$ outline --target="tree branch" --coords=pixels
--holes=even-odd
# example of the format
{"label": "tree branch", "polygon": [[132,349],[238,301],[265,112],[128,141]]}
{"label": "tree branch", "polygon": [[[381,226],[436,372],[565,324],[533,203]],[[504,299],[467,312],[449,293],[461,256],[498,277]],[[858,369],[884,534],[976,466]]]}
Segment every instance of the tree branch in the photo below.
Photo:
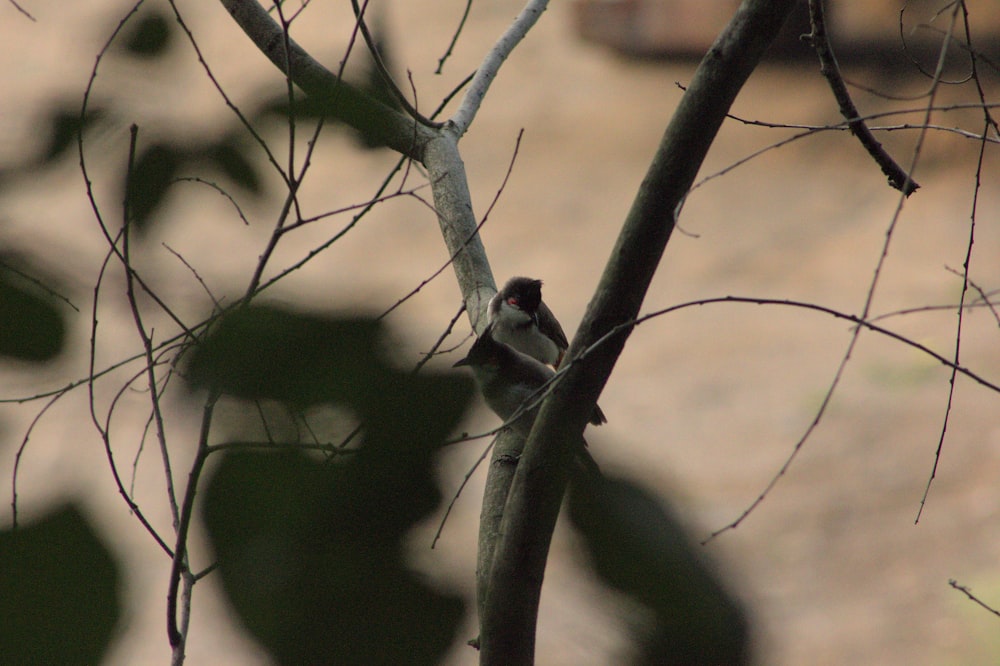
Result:
{"label": "tree branch", "polygon": [[435,136],[434,131],[367,95],[337,76],[313,58],[292,40],[287,38],[291,53],[285,54],[286,36],[281,27],[256,0],[220,0],[221,3],[263,54],[309,96],[324,102],[330,115],[358,130],[372,140],[422,162],[425,144]]}
{"label": "tree branch", "polygon": [[529,0],[509,28],[500,38],[484,59],[477,71],[458,109],[451,119],[458,136],[463,135],[471,124],[489,88],[503,63],[513,50],[522,40],[548,6],[548,0]]}
{"label": "tree branch", "polygon": [[[702,61],[672,119],[628,215],[601,280],[566,357],[573,358],[614,327],[634,320],[674,227],[676,213],[736,95],[795,6],[797,0],[746,0]],[[488,597],[481,623],[482,664],[533,664],[535,626],[541,587],[548,550],[576,447],[599,396],[633,327],[627,325],[621,333],[569,368],[563,381],[544,403],[516,471],[501,526],[501,537],[493,562]]]}
{"label": "tree branch", "polygon": [[839,67],[826,33],[823,0],[809,0],[811,31],[806,37],[816,52],[821,64],[821,72],[826,79],[838,103],[840,111],[853,133],[879,166],[888,179],[889,185],[908,196],[920,187],[902,167],[897,164],[876,139],[860,115],[851,98],[840,72]]}

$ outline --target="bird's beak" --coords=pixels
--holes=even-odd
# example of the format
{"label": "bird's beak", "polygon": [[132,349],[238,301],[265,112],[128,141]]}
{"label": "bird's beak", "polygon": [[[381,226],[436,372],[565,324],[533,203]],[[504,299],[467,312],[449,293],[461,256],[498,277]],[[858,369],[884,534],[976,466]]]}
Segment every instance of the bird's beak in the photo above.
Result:
{"label": "bird's beak", "polygon": [[467,366],[470,365],[468,357],[465,357],[453,364],[452,368],[453,367]]}

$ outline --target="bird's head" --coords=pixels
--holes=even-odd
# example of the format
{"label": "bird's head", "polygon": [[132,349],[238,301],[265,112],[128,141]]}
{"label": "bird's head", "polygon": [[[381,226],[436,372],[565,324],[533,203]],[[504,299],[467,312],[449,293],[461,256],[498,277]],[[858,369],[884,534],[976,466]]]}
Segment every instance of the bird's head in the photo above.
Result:
{"label": "bird's head", "polygon": [[541,294],[542,280],[525,277],[511,277],[500,292],[500,297],[503,303],[523,311],[534,317],[541,303]]}
{"label": "bird's head", "polygon": [[499,366],[504,346],[492,337],[491,326],[488,326],[474,343],[465,357],[455,363],[452,367],[468,366],[474,368],[487,368]]}

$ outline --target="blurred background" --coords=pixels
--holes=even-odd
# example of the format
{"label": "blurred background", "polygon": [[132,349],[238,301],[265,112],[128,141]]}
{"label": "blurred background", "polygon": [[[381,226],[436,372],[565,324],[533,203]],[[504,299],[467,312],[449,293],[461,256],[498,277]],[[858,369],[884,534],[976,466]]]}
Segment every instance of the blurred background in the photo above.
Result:
{"label": "blurred background", "polygon": [[[1000,606],[1000,427],[997,394],[959,376],[940,464],[919,524],[913,524],[935,459],[948,397],[948,368],[900,343],[865,332],[822,420],[774,491],[743,523],[704,547],[752,611],[761,664],[983,664],[1000,662],[998,620],[947,585],[951,578]],[[689,197],[644,307],[647,312],[695,299],[732,295],[809,301],[854,314],[863,305],[895,211],[902,207],[873,303],[880,323],[946,356],[954,354],[956,321],[955,305],[970,236],[980,143],[945,128],[924,136],[914,176],[922,188],[903,203],[854,138],[842,130],[816,133],[727,168],[802,130],[765,128],[734,119],[725,124],[701,172],[702,181]],[[732,13],[735,2],[556,2],[505,64],[462,147],[477,216],[484,216],[513,159],[513,172],[481,232],[498,282],[518,273],[544,279],[544,297],[570,335],[581,317],[649,160],[701,54]],[[686,309],[645,323],[635,330],[600,401],[610,423],[587,435],[594,455],[606,469],[631,476],[675,504],[700,540],[736,519],[766,487],[814,418],[850,339],[846,322],[791,308],[727,304]],[[76,113],[99,51],[131,6],[130,2],[20,2],[36,21],[0,3],[2,110],[0,114],[0,248],[28,258],[69,300],[65,349],[52,363],[7,362],[0,375],[3,399],[35,395],[86,376],[94,288],[107,246],[92,212],[74,152],[44,163],[54,108]],[[0,404],[0,475],[9,485],[16,460],[19,519],[25,522],[66,497],[80,499],[124,566],[127,611],[108,664],[167,663],[169,656],[164,620],[169,561],[136,522],[114,487],[83,388],[68,394],[43,416],[18,460],[18,447],[44,401]],[[112,51],[102,62],[90,102],[103,113],[86,135],[88,166],[101,212],[117,221],[131,124],[138,124],[140,142],[202,147],[220,143],[234,118],[165,5],[148,3],[171,18],[165,54],[152,60]],[[219,192],[189,180],[174,184],[133,253],[141,272],[180,316],[198,322],[213,305],[191,268],[219,299],[240,296],[270,234],[283,194],[279,179],[262,165],[259,184],[234,188],[247,222]],[[411,195],[381,203],[341,240],[267,291],[265,300],[313,311],[385,311],[449,259],[432,211]],[[939,4],[844,1],[830,3],[830,30],[861,113],[896,112],[872,123],[896,128],[877,137],[905,168],[913,162],[930,82],[919,67],[934,69],[936,42],[951,20]],[[520,9],[508,0],[476,2],[442,74],[435,74],[466,4],[411,0],[371,3],[401,82],[410,76],[420,110],[430,111],[470,72]],[[538,635],[539,664],[616,664],[626,652],[630,607],[593,581],[571,529],[559,528],[547,572]],[[790,38],[755,72],[731,111],[740,120],[809,126],[839,123],[837,107],[812,55],[793,37],[807,28],[793,28]],[[217,3],[191,2],[179,6],[211,72],[234,105],[262,112],[284,81]],[[334,211],[369,200],[397,158],[386,151],[365,151],[347,130],[332,127],[323,133],[299,195],[307,215]],[[430,546],[440,515],[412,536],[412,558],[430,578],[473,595],[476,534],[484,469],[465,486],[434,550]],[[210,576],[195,588],[188,664],[264,664],[268,660],[232,618]],[[408,368],[434,343],[460,306],[459,292],[448,270],[389,316],[395,360]],[[997,150],[989,144],[982,165],[970,278],[987,293],[1000,285]],[[351,34],[350,4],[313,1],[295,21],[292,37],[336,71]],[[100,296],[97,367],[109,365],[142,350],[114,270]],[[981,134],[984,124],[965,59],[955,56],[935,97],[934,125]],[[977,306],[963,319],[962,364],[996,383],[1000,375],[996,312]],[[130,469],[147,423],[148,397],[130,390],[119,397],[112,425],[123,467]],[[148,517],[166,533],[170,524],[159,457],[148,446],[134,467],[135,497]],[[180,390],[166,402],[177,478],[185,476],[197,435],[198,404]],[[327,217],[283,239],[265,277],[274,275],[341,231],[349,213]],[[1000,11],[992,0],[966,2],[975,45],[996,56]],[[442,456],[442,488],[453,494],[485,445],[474,441]],[[100,381],[96,400],[104,412],[135,365]],[[278,161],[287,161],[287,126],[259,121]],[[997,99],[996,59],[979,67],[987,100]],[[496,426],[496,418],[480,407],[463,428],[476,433]],[[448,663],[476,664],[473,650],[456,644]],[[193,558],[209,564],[200,530],[193,541]],[[173,324],[152,314],[147,324],[165,337]],[[443,370],[460,357],[460,351],[431,362]],[[364,76],[363,59],[347,63],[352,77]],[[900,20],[912,50],[900,52]],[[299,160],[309,133],[300,127]],[[477,632],[471,615],[464,636]]]}

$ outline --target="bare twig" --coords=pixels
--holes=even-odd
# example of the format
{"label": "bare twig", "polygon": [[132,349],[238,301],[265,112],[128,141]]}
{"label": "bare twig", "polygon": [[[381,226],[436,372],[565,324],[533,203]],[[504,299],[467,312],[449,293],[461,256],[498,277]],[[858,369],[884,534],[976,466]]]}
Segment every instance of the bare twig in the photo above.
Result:
{"label": "bare twig", "polygon": [[[172,514],[174,530],[178,528],[178,508],[174,488],[172,469],[158,392],[152,341],[144,326],[135,291],[134,273],[130,253],[131,203],[127,198],[131,188],[126,184],[126,198],[123,204],[122,251],[120,255],[124,269],[126,284],[126,296],[145,355],[147,379],[156,432],[165,473],[168,504]],[[138,134],[138,126],[134,124],[131,127],[128,161],[127,180],[132,178]]]}
{"label": "bare twig", "polygon": [[15,7],[16,10],[32,21],[37,22],[37,19],[26,10],[15,0],[8,0],[9,3]]}
{"label": "bare twig", "polygon": [[458,109],[450,121],[457,136],[462,136],[468,129],[475,117],[489,88],[503,63],[513,50],[524,38],[548,6],[548,0],[528,0],[510,27],[499,39],[484,59],[474,76],[469,88]]}
{"label": "bare twig", "polygon": [[459,23],[445,52],[438,60],[438,65],[434,73],[441,74],[445,63],[451,55],[456,44],[461,34],[471,9],[472,0],[466,0],[466,5]]}
{"label": "bare twig", "polygon": [[413,370],[414,374],[418,373],[427,362],[437,354],[445,339],[450,336],[458,320],[465,311],[465,305],[463,302],[456,313],[449,322],[445,329],[436,341],[415,366]]}
{"label": "bare twig", "polygon": [[808,40],[816,51],[821,63],[821,72],[827,80],[839,105],[841,113],[848,122],[852,131],[879,166],[887,177],[890,185],[908,196],[920,187],[907,172],[903,170],[881,146],[860,116],[848,92],[845,84],[840,74],[839,67],[826,34],[823,0],[809,0],[811,32],[808,36]]}
{"label": "bare twig", "polygon": [[982,601],[972,593],[968,587],[961,585],[954,579],[950,579],[949,584],[952,588],[961,592],[969,599],[991,613],[999,617],[1000,617],[1000,611]]}
{"label": "bare twig", "polygon": [[418,122],[428,127],[439,128],[444,124],[432,121],[422,115],[409,101],[396,84],[384,61],[378,45],[371,34],[364,17],[370,0],[365,0],[364,5],[359,7],[357,0],[351,0],[352,6],[357,23],[380,76],[394,98],[406,112]]}
{"label": "bare twig", "polygon": [[[199,480],[209,453],[209,439],[215,406],[220,396],[217,391],[211,391],[203,406],[203,414],[196,455],[191,467],[181,506],[181,511],[169,581],[167,600],[167,627],[169,643],[174,650],[173,662],[177,664],[183,661],[183,645],[187,635],[187,622],[190,612],[191,593],[194,579],[190,571],[187,549],[188,537]],[[179,595],[182,595],[181,612],[181,621],[178,625],[178,611]],[[183,577],[184,583],[183,592],[179,588]]]}
{"label": "bare twig", "polygon": [[37,412],[27,428],[15,455],[11,481],[11,489],[12,529],[17,529],[18,525],[18,506],[17,483],[20,463],[34,429],[48,410],[61,398],[69,392],[69,388],[52,396],[48,402]]}
{"label": "bare twig", "polygon": [[436,131],[421,125],[405,114],[393,109],[349,84],[318,62],[292,40],[284,37],[282,29],[256,0],[220,0],[233,19],[271,62],[292,79],[297,86],[323,105],[326,112],[362,132],[366,136],[403,154],[422,160],[428,142],[436,138]]}
{"label": "bare twig", "polygon": [[109,249],[102,263],[93,291],[93,303],[91,313],[91,330],[89,350],[89,372],[86,383],[88,390],[88,402],[91,420],[101,437],[110,469],[119,493],[135,516],[164,552],[173,558],[173,552],[149,521],[127,491],[118,470],[111,446],[109,429],[103,425],[97,415],[95,384],[99,374],[95,372],[96,360],[96,346],[98,326],[98,315],[100,290],[103,282],[105,272],[114,253]]}
{"label": "bare twig", "polygon": [[[969,235],[961,273],[962,281],[962,288],[957,309],[957,319],[955,335],[954,359],[955,365],[959,364],[965,310],[964,306],[970,285],[969,274],[974,243],[979,200],[982,184],[982,176],[987,142],[981,141],[978,155],[970,214]],[[934,461],[915,519],[915,523],[919,522],[923,510],[940,462],[954,397],[956,371],[953,367],[949,381],[949,390],[938,444],[935,454]],[[981,102],[985,100],[985,94],[980,81],[975,51],[971,49],[971,33],[968,22],[968,15],[964,2],[959,2],[963,15],[966,39],[970,47],[971,59],[971,77],[976,83]],[[992,127],[997,130],[996,121],[992,119],[988,110],[984,109],[984,117],[983,136]]]}
{"label": "bare twig", "polygon": [[269,162],[287,184],[288,176],[282,168],[266,141],[256,130],[242,112],[230,98],[215,76],[214,72],[205,59],[197,42],[192,32],[188,27],[174,0],[168,0],[174,13],[176,21],[184,32],[194,52],[206,75],[221,97],[226,106],[231,110],[241,124],[264,152]]}
{"label": "bare twig", "polygon": [[62,301],[79,314],[80,310],[67,296],[65,296],[46,284],[41,280],[25,272],[8,262],[0,258],[0,267],[8,271],[33,284],[54,298]]}
{"label": "bare twig", "polygon": [[220,194],[229,200],[238,215],[246,227],[251,225],[242,210],[240,206],[230,194],[223,188],[217,184],[200,177],[193,176],[177,177],[175,182],[191,182],[205,185],[215,190]]}
{"label": "bare twig", "polygon": [[442,534],[443,530],[452,510],[457,502],[462,492],[476,471],[490,453],[497,441],[494,437],[484,449],[481,454],[467,471],[459,485],[456,489],[440,521],[437,529],[431,543],[430,548],[434,549]]}

